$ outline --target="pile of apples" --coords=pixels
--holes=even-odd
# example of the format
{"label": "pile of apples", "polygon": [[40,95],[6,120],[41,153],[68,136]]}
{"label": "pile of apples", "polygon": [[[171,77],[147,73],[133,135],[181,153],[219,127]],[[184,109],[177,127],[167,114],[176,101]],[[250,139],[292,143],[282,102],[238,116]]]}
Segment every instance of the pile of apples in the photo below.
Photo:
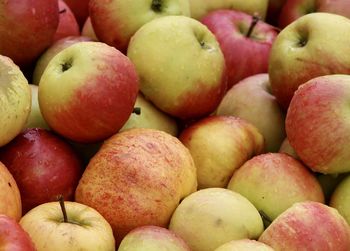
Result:
{"label": "pile of apples", "polygon": [[113,0],[0,0],[0,251],[72,251],[76,250],[107,251],[245,251],[275,250],[280,251],[350,251],[350,0]]}

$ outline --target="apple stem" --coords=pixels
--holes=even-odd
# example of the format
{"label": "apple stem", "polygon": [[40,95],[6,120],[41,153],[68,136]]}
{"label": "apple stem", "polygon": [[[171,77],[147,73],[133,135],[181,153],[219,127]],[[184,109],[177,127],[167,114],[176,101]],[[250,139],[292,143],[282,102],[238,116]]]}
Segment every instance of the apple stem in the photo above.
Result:
{"label": "apple stem", "polygon": [[272,221],[268,215],[262,210],[259,210],[259,213],[263,221],[263,223],[266,229],[272,222]]}
{"label": "apple stem", "polygon": [[61,10],[60,9],[59,14],[65,13],[67,10],[65,8]]}
{"label": "apple stem", "polygon": [[249,38],[253,32],[254,29],[260,19],[258,16],[259,15],[254,14],[252,17],[252,21],[250,25],[249,29],[246,35],[247,38]]}
{"label": "apple stem", "polygon": [[68,223],[68,219],[65,206],[64,202],[64,198],[62,194],[61,193],[58,197],[58,198],[62,212],[63,216],[63,222]]}
{"label": "apple stem", "polygon": [[141,107],[134,107],[133,111],[131,112],[134,113],[137,115],[140,115],[141,113]]}

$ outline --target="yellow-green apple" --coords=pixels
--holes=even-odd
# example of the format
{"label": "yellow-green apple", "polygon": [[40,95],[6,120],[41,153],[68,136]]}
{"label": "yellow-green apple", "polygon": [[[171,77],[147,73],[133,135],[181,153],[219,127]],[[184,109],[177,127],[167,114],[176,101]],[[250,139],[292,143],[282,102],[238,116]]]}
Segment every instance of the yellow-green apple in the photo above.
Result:
{"label": "yellow-green apple", "polygon": [[350,226],[350,175],[347,175],[337,186],[332,194],[330,201],[330,206],[337,209],[339,212],[345,219]]}
{"label": "yellow-green apple", "polygon": [[278,152],[280,153],[284,153],[289,155],[295,159],[300,160],[300,159],[293,148],[290,144],[288,139],[287,137],[283,140],[282,144],[281,144]]}
{"label": "yellow-green apple", "polygon": [[234,172],[250,158],[264,151],[264,140],[257,128],[244,120],[231,116],[210,116],[194,123],[182,131],[179,137],[181,141],[189,150],[194,160],[197,171],[198,188],[219,187],[226,187]]}
{"label": "yellow-green apple", "polygon": [[89,1],[91,0],[64,0],[66,4],[67,4],[74,14],[76,19],[81,27],[82,27],[85,21],[89,14]]}
{"label": "yellow-green apple", "polygon": [[269,245],[276,251],[303,251],[320,250],[329,251],[333,250],[342,251],[346,251],[350,250],[350,227],[337,210],[319,202],[297,202],[288,209],[272,222],[272,223],[262,234],[258,240]]}
{"label": "yellow-green apple", "polygon": [[25,129],[30,128],[41,128],[49,130],[50,129],[46,122],[42,116],[39,105],[38,100],[38,86],[36,85],[30,84],[31,92],[31,96],[32,100],[30,113],[25,126]]}
{"label": "yellow-green apple", "polygon": [[228,81],[228,89],[234,85],[239,81],[247,77],[260,73],[266,73],[268,70],[268,60],[272,44],[277,35],[276,29],[272,26],[264,22],[259,21],[257,17],[253,17],[245,13],[233,10],[219,10],[208,13],[200,21],[207,26],[212,33],[216,36],[225,59],[227,69]]}
{"label": "yellow-green apple", "polygon": [[0,250],[5,251],[36,251],[35,247],[31,239],[26,231],[20,226],[18,222],[6,215],[0,213]]}
{"label": "yellow-green apple", "polygon": [[350,2],[347,0],[286,0],[284,5],[279,14],[279,27],[283,28],[302,16],[310,13],[317,12],[323,12],[332,13],[344,16],[350,19]]}
{"label": "yellow-green apple", "polygon": [[4,214],[18,221],[21,218],[22,214],[21,198],[19,190],[16,182],[12,175],[8,170],[4,164],[0,162],[0,214]]}
{"label": "yellow-green apple", "polygon": [[99,40],[113,46],[123,52],[126,52],[128,45],[130,39],[133,35],[140,27],[154,19],[164,16],[173,15],[181,15],[190,16],[189,0],[143,0],[139,1],[119,0],[110,1],[90,0],[89,9],[89,13],[93,28]]}
{"label": "yellow-green apple", "polygon": [[29,116],[31,108],[31,90],[25,77],[17,65],[8,57],[0,55],[0,119],[0,147],[6,144],[19,134],[24,127]]}
{"label": "yellow-green apple", "polygon": [[127,53],[128,56],[135,65],[140,78],[140,89],[143,94],[161,110],[174,116],[183,119],[189,119],[204,116],[212,112],[219,103],[226,90],[227,80],[225,61],[219,45],[215,37],[205,25],[194,19],[183,16],[167,16],[152,20],[143,26],[135,33],[130,42]]}
{"label": "yellow-green apple", "polygon": [[36,85],[38,85],[41,77],[48,64],[54,56],[64,49],[76,43],[81,42],[88,41],[92,41],[92,39],[88,37],[82,36],[68,36],[70,37],[63,38],[58,41],[57,41],[50,46],[45,52],[41,54],[36,63],[33,73],[32,83]]}
{"label": "yellow-green apple", "polygon": [[91,206],[100,212],[112,226],[117,243],[130,231],[138,226],[151,225],[166,227],[173,212],[183,198],[195,191],[197,187],[196,172],[193,160],[187,148],[175,137],[162,131],[152,129],[134,128],[114,135],[104,142],[100,149],[90,161],[84,172],[76,190],[75,197],[76,201]]}
{"label": "yellow-green apple", "polygon": [[38,128],[32,128],[24,131],[4,147],[0,148],[0,160],[8,169],[15,179],[21,194],[23,214],[38,205],[47,202],[56,200],[57,196],[61,193],[67,200],[73,200],[74,196],[74,192],[82,173],[82,165],[80,160],[69,144],[51,132]]}
{"label": "yellow-green apple", "polygon": [[265,19],[266,14],[269,0],[248,0],[250,1],[244,0],[189,0],[191,17],[200,20],[204,16],[210,12],[215,10],[222,9],[231,9],[241,11],[251,15],[257,14],[261,19]]}
{"label": "yellow-green apple", "polygon": [[171,231],[165,228],[156,226],[142,226],[134,229],[126,235],[122,241],[119,246],[118,251],[153,251],[157,250],[182,251],[190,251],[190,250],[186,243],[181,238]]}
{"label": "yellow-green apple", "polygon": [[7,0],[5,1],[0,1],[0,54],[11,58],[17,65],[25,67],[33,63],[40,54],[52,43],[54,35],[58,25],[59,19],[58,0]]}
{"label": "yellow-green apple", "polygon": [[235,192],[222,188],[207,188],[198,191],[185,198],[176,209],[172,217],[168,228],[173,231],[182,238],[188,244],[192,251],[212,251],[231,240],[246,239],[257,239],[263,231],[263,223],[258,211],[245,197]]}
{"label": "yellow-green apple", "polygon": [[350,137],[350,125],[348,122],[348,114],[344,109],[350,96],[350,76],[337,74],[318,77],[310,80],[306,84],[301,85],[295,93],[287,113],[286,120],[286,131],[289,142],[294,149],[301,160],[314,171],[321,173],[344,173],[350,171],[350,156],[347,149],[349,145]]}
{"label": "yellow-green apple", "polygon": [[213,251],[275,251],[271,247],[261,242],[259,242],[255,240],[246,239],[243,239],[239,240],[234,240],[229,242],[222,245]]}
{"label": "yellow-green apple", "polygon": [[98,39],[96,35],[92,26],[91,19],[92,18],[88,17],[85,22],[82,28],[81,33],[82,36],[90,37],[93,41],[98,41]]}
{"label": "yellow-green apple", "polygon": [[178,128],[176,120],[170,116],[161,111],[156,107],[141,94],[143,93],[139,93],[135,103],[135,107],[141,108],[141,114],[134,114],[136,113],[131,114],[129,118],[122,128],[118,131],[124,131],[128,129],[135,128],[146,128],[157,129],[168,133],[176,137],[178,133]]}
{"label": "yellow-green apple", "polygon": [[45,120],[52,129],[61,135],[71,140],[83,143],[93,143],[106,139],[118,131],[128,119],[133,110],[138,91],[139,81],[136,70],[132,62],[128,58],[115,48],[100,42],[81,42],[72,45],[55,55],[51,60],[43,73],[39,83],[39,89],[38,96],[40,109]]}
{"label": "yellow-green apple", "polygon": [[350,74],[350,47],[348,46],[350,42],[350,19],[334,14],[318,12],[303,16],[285,28],[280,32],[272,46],[269,62],[269,69],[268,71],[271,84],[271,89],[280,104],[287,110],[289,103],[298,87],[302,84],[313,78],[324,75],[333,74]]}
{"label": "yellow-green apple", "polygon": [[42,204],[34,208],[24,215],[19,222],[22,227],[30,236],[35,246],[37,251],[71,251],[75,250],[94,251],[115,251],[115,242],[111,227],[99,212],[92,208],[82,204],[75,202],[66,201],[61,207],[59,202],[50,202]]}
{"label": "yellow-green apple", "polygon": [[304,201],[315,201],[324,203],[324,197],[322,189],[315,176],[303,164],[286,154],[280,153],[269,153],[256,156],[244,163],[233,175],[228,185],[228,189],[232,190],[239,193],[245,197],[265,216],[267,221],[271,221],[294,204],[294,203]]}
{"label": "yellow-green apple", "polygon": [[271,24],[274,25],[278,25],[278,19],[280,15],[281,10],[283,7],[283,6],[287,0],[269,0],[267,12],[266,17],[266,21]]}
{"label": "yellow-green apple", "polygon": [[263,136],[265,140],[265,150],[268,152],[277,152],[282,142],[286,136],[285,131],[285,114],[280,107],[275,97],[271,94],[269,78],[267,73],[263,73],[248,77],[244,79],[227,91],[216,110],[216,115],[227,115],[239,117],[249,122],[255,126]]}
{"label": "yellow-green apple", "polygon": [[59,23],[54,36],[53,41],[56,41],[69,36],[78,36],[80,35],[80,31],[79,26],[75,17],[73,13],[66,3],[62,0],[58,0],[59,8]]}

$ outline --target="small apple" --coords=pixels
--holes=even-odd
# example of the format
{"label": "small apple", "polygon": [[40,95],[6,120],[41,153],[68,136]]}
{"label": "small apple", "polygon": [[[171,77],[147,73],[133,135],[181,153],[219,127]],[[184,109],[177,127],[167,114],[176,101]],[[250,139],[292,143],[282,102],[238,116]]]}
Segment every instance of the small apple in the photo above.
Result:
{"label": "small apple", "polygon": [[269,0],[267,13],[266,17],[266,21],[271,24],[275,26],[279,25],[278,24],[278,19],[280,15],[281,10],[283,7],[283,6],[287,0]]}
{"label": "small apple", "polygon": [[289,155],[295,159],[300,160],[300,159],[293,148],[290,144],[288,139],[287,137],[283,140],[282,144],[281,144],[278,152],[281,153],[285,153]]}
{"label": "small apple", "polygon": [[82,27],[85,21],[89,14],[89,4],[90,0],[64,0],[66,4],[67,4],[74,14],[77,21],[80,27]]}
{"label": "small apple", "polygon": [[147,23],[135,33],[130,42],[128,49],[127,55],[135,65],[137,71],[140,78],[140,90],[145,96],[161,110],[173,116],[183,119],[197,118],[212,113],[219,103],[226,90],[227,79],[225,61],[219,45],[214,35],[210,32],[206,26],[198,21],[188,17],[182,16],[167,16],[155,19]]}
{"label": "small apple", "polygon": [[31,110],[25,126],[25,129],[30,128],[41,128],[49,130],[50,129],[46,122],[42,116],[39,105],[38,100],[38,87],[39,86],[30,84],[32,101],[31,108]]}
{"label": "small apple", "polygon": [[81,35],[86,37],[90,37],[93,41],[98,41],[98,39],[96,35],[92,26],[91,19],[92,18],[88,17],[85,22],[82,28]]}
{"label": "small apple", "polygon": [[336,187],[334,192],[332,193],[330,201],[330,206],[337,209],[339,212],[345,219],[350,226],[350,175],[347,175]]}
{"label": "small apple", "polygon": [[224,244],[213,251],[275,251],[271,247],[261,242],[256,241],[254,240],[246,239],[243,239],[239,240],[234,240]]}

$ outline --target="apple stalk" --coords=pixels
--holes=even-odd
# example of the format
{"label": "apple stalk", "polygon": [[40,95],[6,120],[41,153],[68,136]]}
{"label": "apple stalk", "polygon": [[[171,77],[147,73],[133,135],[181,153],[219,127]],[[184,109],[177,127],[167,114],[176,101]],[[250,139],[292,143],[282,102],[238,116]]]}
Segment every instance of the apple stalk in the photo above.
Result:
{"label": "apple stalk", "polygon": [[250,25],[249,29],[246,35],[247,38],[250,38],[251,34],[252,34],[255,27],[259,21],[260,19],[257,15],[253,15],[252,17],[252,21]]}
{"label": "apple stalk", "polygon": [[64,198],[62,194],[58,196],[58,198],[62,212],[63,216],[63,222],[68,223],[68,219],[65,206],[64,203]]}

